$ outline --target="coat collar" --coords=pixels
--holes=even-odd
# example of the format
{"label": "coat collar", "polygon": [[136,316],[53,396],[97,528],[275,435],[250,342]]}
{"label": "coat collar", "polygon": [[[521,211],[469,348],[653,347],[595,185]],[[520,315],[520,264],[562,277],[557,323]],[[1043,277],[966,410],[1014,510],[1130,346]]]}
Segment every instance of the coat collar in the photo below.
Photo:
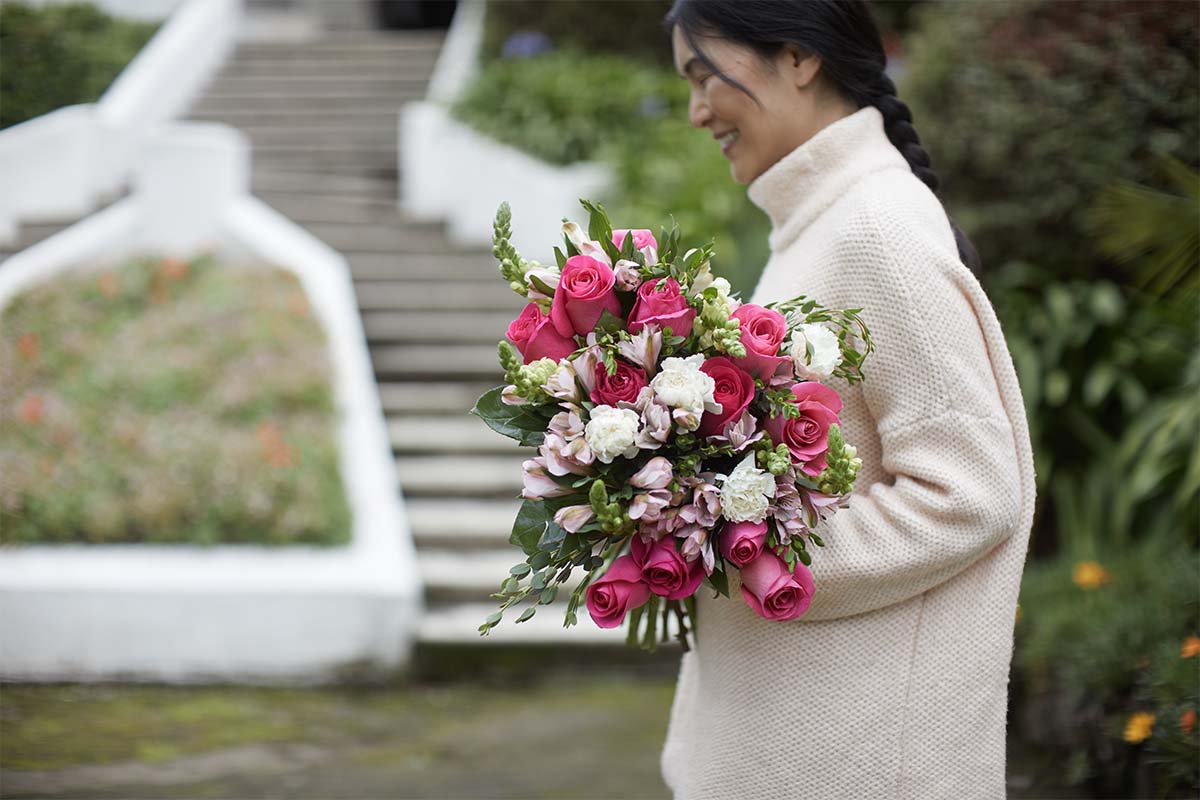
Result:
{"label": "coat collar", "polygon": [[770,167],[748,186],[748,198],[771,218],[772,227],[769,242],[772,251],[777,252],[789,246],[806,227],[858,180],[871,173],[897,168],[909,171],[908,163],[886,136],[881,112],[873,106],[867,106],[828,125]]}

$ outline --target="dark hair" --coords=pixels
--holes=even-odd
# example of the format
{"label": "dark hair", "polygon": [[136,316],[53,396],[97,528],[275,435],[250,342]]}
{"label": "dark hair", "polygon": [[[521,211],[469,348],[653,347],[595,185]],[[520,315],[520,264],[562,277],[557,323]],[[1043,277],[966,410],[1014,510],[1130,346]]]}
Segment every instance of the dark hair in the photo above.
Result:
{"label": "dark hair", "polygon": [[[820,57],[822,73],[844,96],[860,108],[870,105],[881,111],[887,136],[905,158],[915,175],[936,194],[940,184],[916,132],[908,106],[897,97],[895,83],[885,73],[887,60],[880,33],[865,0],[676,0],[663,22],[668,31],[677,26],[699,60],[721,79],[753,98],[752,92],[719,70],[696,41],[703,36],[717,36],[749,47],[769,62],[786,44],[793,44]],[[967,236],[950,220],[961,261],[974,272],[979,272],[980,258]]]}

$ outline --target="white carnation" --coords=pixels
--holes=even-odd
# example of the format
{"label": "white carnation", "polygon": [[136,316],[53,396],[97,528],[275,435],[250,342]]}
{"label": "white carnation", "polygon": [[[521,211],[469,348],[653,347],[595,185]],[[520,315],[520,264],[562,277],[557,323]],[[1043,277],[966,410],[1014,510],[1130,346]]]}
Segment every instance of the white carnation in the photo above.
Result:
{"label": "white carnation", "polygon": [[630,459],[639,452],[635,441],[638,431],[640,418],[638,413],[631,409],[620,409],[605,405],[599,405],[591,410],[591,418],[585,427],[584,438],[597,459],[606,464],[610,463],[620,455]]}
{"label": "white carnation", "polygon": [[766,518],[769,507],[769,499],[775,495],[775,478],[770,474],[756,468],[754,454],[750,453],[725,479],[720,492],[722,514],[727,521],[736,522],[746,521],[759,522]]}
{"label": "white carnation", "polygon": [[[672,415],[683,428],[693,429],[699,425],[699,419],[706,410],[719,413],[723,407],[714,399],[715,383],[712,377],[699,370],[705,359],[701,353],[686,358],[672,357],[664,360],[658,373],[649,384],[658,399],[666,405],[682,413]],[[692,420],[695,424],[688,428]]]}
{"label": "white carnation", "polygon": [[789,354],[795,364],[797,377],[812,380],[821,380],[829,377],[842,361],[842,354],[837,335],[822,325],[814,323],[800,325],[792,334]]}

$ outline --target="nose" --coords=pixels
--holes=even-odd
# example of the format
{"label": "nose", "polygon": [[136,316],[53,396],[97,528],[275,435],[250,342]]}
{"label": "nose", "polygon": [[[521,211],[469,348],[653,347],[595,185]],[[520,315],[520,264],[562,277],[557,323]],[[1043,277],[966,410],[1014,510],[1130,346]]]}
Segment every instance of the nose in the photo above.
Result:
{"label": "nose", "polygon": [[712,118],[712,114],[704,97],[693,88],[689,99],[688,116],[690,124],[697,128],[702,128],[706,126]]}

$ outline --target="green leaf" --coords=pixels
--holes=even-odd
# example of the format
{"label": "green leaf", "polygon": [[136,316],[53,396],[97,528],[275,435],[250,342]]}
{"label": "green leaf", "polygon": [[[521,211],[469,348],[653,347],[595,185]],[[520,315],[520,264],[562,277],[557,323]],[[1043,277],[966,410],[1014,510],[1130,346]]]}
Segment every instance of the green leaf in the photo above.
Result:
{"label": "green leaf", "polygon": [[556,545],[563,541],[567,535],[567,531],[554,522],[552,518],[547,518],[544,533],[540,538],[537,545],[539,550],[549,551],[554,549]]}
{"label": "green leaf", "polygon": [[567,258],[566,254],[559,248],[555,246],[554,251],[556,262],[560,270],[562,269],[566,262]]}
{"label": "green leaf", "polygon": [[602,313],[595,326],[594,330],[612,334],[616,334],[626,329],[624,320],[606,309]]}
{"label": "green leaf", "polygon": [[722,595],[729,597],[728,579],[726,573],[721,569],[716,569],[706,578],[713,588]]}
{"label": "green leaf", "polygon": [[538,544],[547,526],[546,509],[540,501],[525,500],[522,505],[514,522],[509,542],[519,547],[528,555],[535,555],[538,551]]}
{"label": "green leaf", "polygon": [[470,413],[479,417],[493,430],[526,446],[540,446],[543,442],[548,419],[545,415],[536,411],[537,406],[511,406],[503,403],[501,397],[504,387],[496,387],[480,397]]}
{"label": "green leaf", "polygon": [[630,647],[636,647],[639,640],[639,629],[642,617],[645,613],[645,605],[633,609],[629,614],[628,619],[628,628],[626,644]]}
{"label": "green leaf", "polygon": [[527,279],[534,289],[548,296],[553,296],[556,291],[540,278],[531,272],[526,275]]}
{"label": "green leaf", "polygon": [[528,563],[520,563],[510,568],[510,574],[515,577],[521,578],[529,574],[531,568]]}
{"label": "green leaf", "polygon": [[539,604],[546,605],[550,604],[555,600],[557,593],[557,586],[550,586],[543,590],[540,595],[538,600]]}
{"label": "green leaf", "polygon": [[537,608],[536,606],[527,607],[516,620],[518,624],[526,621],[533,617],[536,612]]}

